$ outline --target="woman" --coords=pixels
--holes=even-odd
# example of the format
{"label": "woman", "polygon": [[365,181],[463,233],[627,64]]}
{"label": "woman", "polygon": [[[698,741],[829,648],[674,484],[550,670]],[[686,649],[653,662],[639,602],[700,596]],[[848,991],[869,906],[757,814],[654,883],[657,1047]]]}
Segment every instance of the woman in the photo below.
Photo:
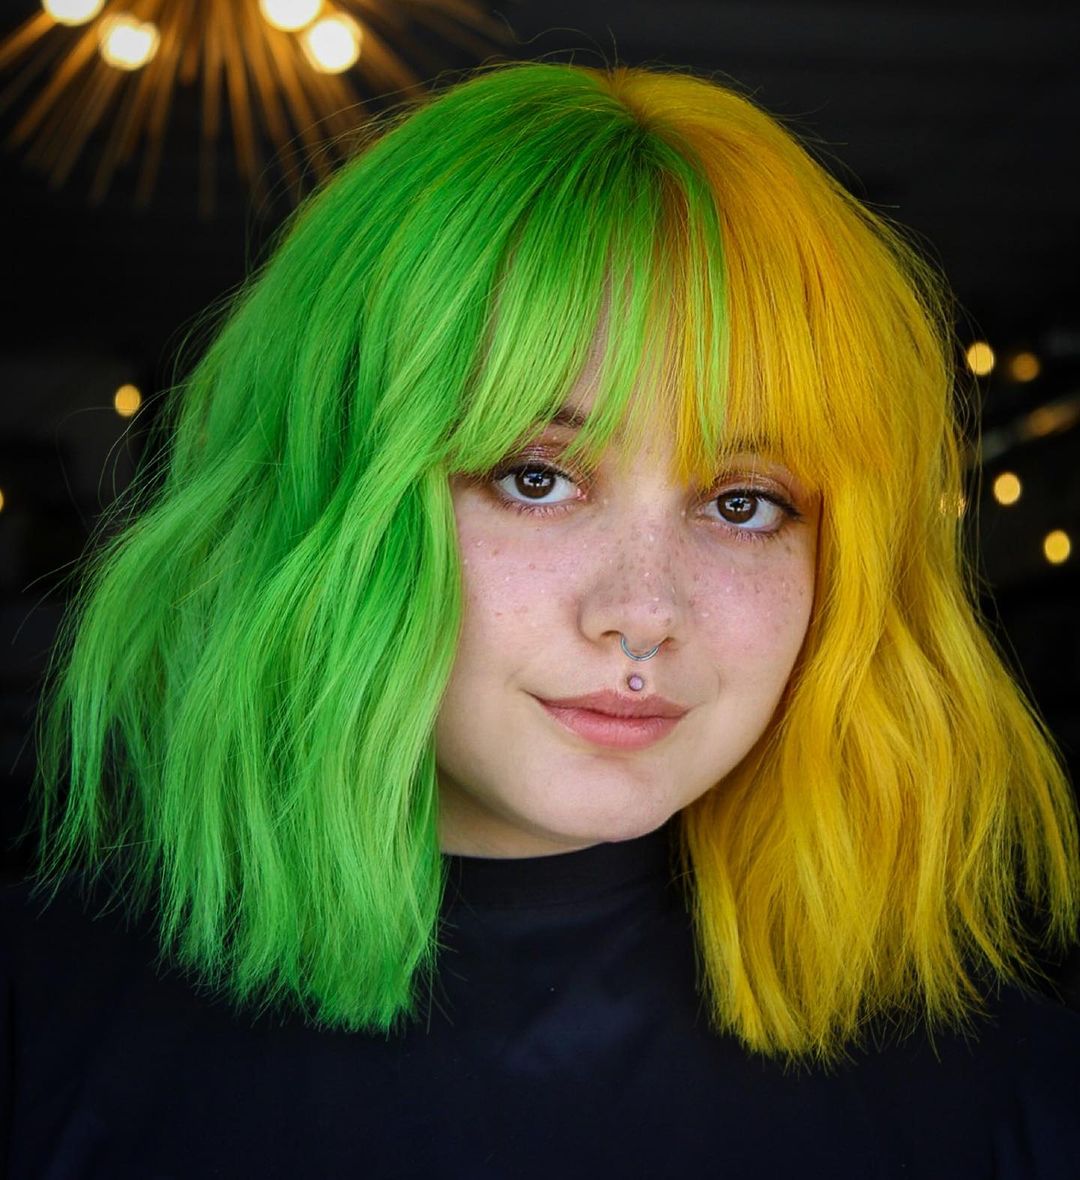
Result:
{"label": "woman", "polygon": [[533,64],[486,70],[395,121],[299,211],[170,408],[167,462],[93,560],[63,636],[40,733],[40,890],[8,895],[13,1029],[11,1165],[15,1176],[553,1175],[1064,1176],[1080,1144],[1072,1109],[1080,1017],[1027,986],[1076,937],[1080,892],[1075,804],[1050,738],[982,630],[960,541],[962,421],[952,402],[947,302],[933,275],[890,227],[844,192],[777,123],[732,91],[682,73]]}

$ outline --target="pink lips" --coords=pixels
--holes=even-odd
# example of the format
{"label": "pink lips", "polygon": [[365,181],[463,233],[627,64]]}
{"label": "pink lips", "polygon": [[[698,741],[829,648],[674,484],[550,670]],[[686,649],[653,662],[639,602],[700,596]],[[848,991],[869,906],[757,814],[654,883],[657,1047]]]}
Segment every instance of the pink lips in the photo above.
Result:
{"label": "pink lips", "polygon": [[578,697],[549,700],[536,698],[549,714],[568,730],[596,744],[619,749],[640,749],[659,741],[674,729],[687,709],[657,696],[642,698],[626,696],[609,690]]}

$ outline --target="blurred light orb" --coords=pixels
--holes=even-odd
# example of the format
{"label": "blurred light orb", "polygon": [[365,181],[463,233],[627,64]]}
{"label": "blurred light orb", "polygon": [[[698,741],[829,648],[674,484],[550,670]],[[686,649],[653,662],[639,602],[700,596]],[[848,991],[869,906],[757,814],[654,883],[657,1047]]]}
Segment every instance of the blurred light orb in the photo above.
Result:
{"label": "blurred light orb", "polygon": [[0,490],[0,511],[2,511],[4,507],[4,496],[2,490]]}
{"label": "blurred light orb", "polygon": [[300,36],[301,46],[309,62],[315,69],[325,73],[340,73],[350,68],[360,57],[362,31],[355,21],[343,14],[331,16],[325,17],[308,27]]}
{"label": "blurred light orb", "polygon": [[1063,530],[1058,529],[1051,532],[1043,539],[1043,551],[1047,561],[1053,564],[1061,564],[1069,558],[1071,551],[1071,542],[1067,533]]}
{"label": "blurred light orb", "polygon": [[112,67],[131,71],[138,69],[150,61],[156,53],[160,42],[160,35],[156,25],[149,21],[141,22],[126,13],[103,19],[99,34],[99,46],[102,58]]}
{"label": "blurred light orb", "polygon": [[966,350],[966,361],[971,372],[977,376],[988,376],[994,367],[996,359],[993,351],[989,344],[984,341],[974,341]]}
{"label": "blurred light orb", "polygon": [[259,7],[263,17],[269,25],[282,31],[295,32],[310,24],[318,15],[322,7],[322,0],[259,0]]}
{"label": "blurred light orb", "polygon": [[1041,366],[1039,359],[1033,352],[1023,351],[1015,354],[1010,360],[1008,368],[1010,377],[1016,382],[1025,383],[1033,380],[1040,374]]}
{"label": "blurred light orb", "polygon": [[114,394],[113,402],[116,412],[122,417],[132,417],[141,406],[142,400],[141,392],[135,385],[128,383],[119,387]]}
{"label": "blurred light orb", "polygon": [[1022,427],[1025,436],[1031,438],[1042,437],[1069,429],[1080,419],[1080,398],[1071,398],[1037,407],[1023,420]]}
{"label": "blurred light orb", "polygon": [[42,6],[45,12],[59,23],[71,26],[75,26],[86,23],[95,18],[103,7],[104,0],[42,0]]}
{"label": "blurred light orb", "polygon": [[992,485],[992,493],[995,499],[999,504],[1007,506],[1016,503],[1020,498],[1022,491],[1021,481],[1013,472],[1003,472],[997,476]]}

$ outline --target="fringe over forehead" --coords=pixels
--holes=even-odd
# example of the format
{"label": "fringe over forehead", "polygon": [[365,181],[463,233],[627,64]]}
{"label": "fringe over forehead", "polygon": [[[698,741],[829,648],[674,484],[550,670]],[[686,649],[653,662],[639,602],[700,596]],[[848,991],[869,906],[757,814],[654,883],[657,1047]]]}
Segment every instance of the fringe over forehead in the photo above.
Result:
{"label": "fringe over forehead", "polygon": [[[487,470],[558,411],[588,368],[596,396],[568,458],[594,462],[618,427],[633,441],[662,414],[675,428],[675,479],[709,485],[735,451],[754,449],[786,463],[807,487],[819,490],[900,467],[915,481],[932,473],[920,461],[919,439],[940,434],[941,419],[919,421],[949,386],[941,299],[935,277],[892,229],[846,193],[776,121],[734,91],[681,73],[536,64],[493,70],[454,88],[417,113],[396,133],[416,177],[416,194],[394,233],[412,249],[387,252],[395,261],[382,292],[400,282],[397,363],[391,365],[400,393],[384,399],[381,414],[432,413],[416,403],[414,381],[451,341],[469,357],[456,392],[443,394],[445,461],[451,471]],[[417,344],[417,323],[438,329]]]}

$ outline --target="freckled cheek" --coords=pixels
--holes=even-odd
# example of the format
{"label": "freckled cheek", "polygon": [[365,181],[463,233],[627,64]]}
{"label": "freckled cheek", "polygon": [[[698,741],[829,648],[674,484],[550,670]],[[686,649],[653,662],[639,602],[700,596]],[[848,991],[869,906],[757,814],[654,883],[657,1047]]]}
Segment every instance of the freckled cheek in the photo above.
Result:
{"label": "freckled cheek", "polygon": [[548,628],[567,592],[567,570],[575,568],[568,554],[552,554],[550,544],[545,545],[542,557],[539,545],[478,537],[463,548],[463,584],[466,600],[466,625],[470,631],[490,634],[525,628]]}
{"label": "freckled cheek", "polygon": [[752,572],[729,568],[704,573],[695,582],[691,603],[697,630],[719,664],[745,663],[764,672],[774,665],[785,667],[792,662],[804,638],[812,605],[812,575],[798,567],[787,571]]}

